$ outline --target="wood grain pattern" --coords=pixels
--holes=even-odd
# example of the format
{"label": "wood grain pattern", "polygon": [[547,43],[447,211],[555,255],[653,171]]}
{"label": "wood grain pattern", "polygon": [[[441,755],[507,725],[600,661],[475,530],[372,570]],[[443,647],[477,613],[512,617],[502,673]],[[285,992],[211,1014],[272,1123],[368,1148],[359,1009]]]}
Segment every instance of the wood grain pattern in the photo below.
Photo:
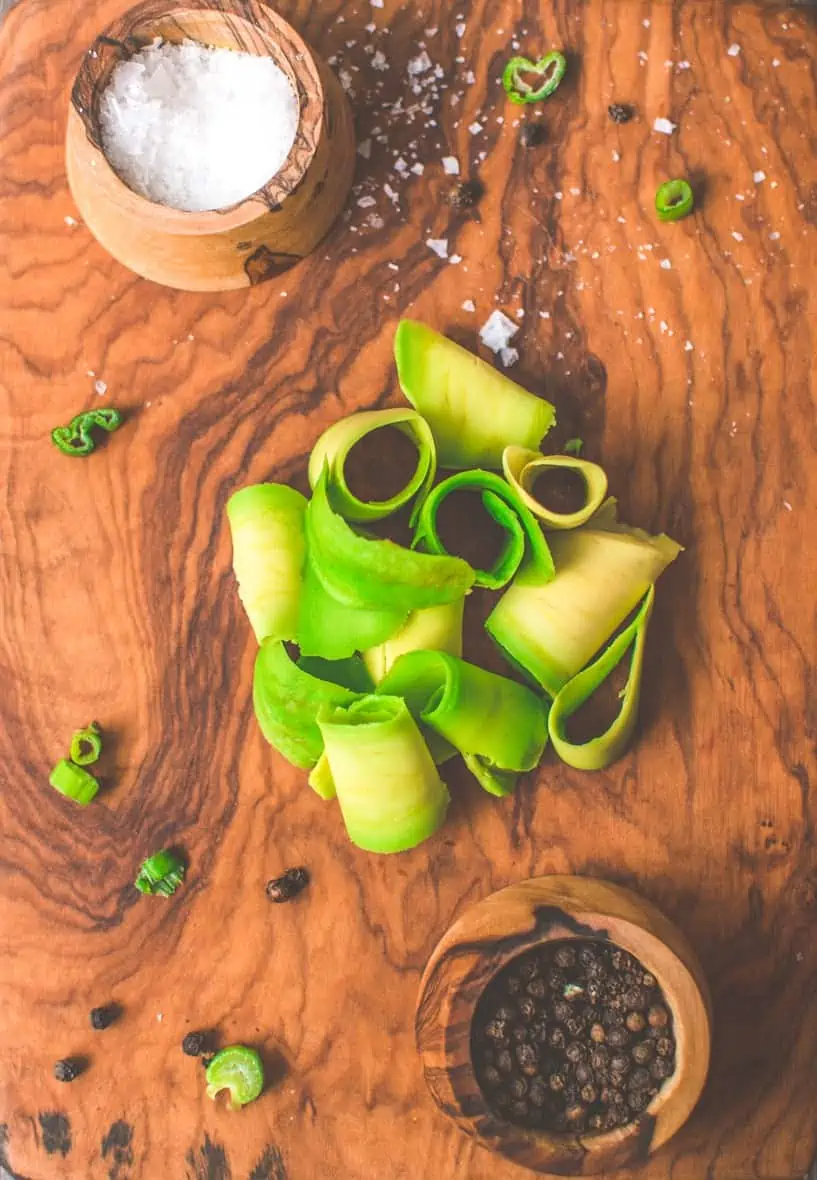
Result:
{"label": "wood grain pattern", "polygon": [[[434,949],[421,981],[416,1020],[417,1041],[427,1083],[440,1108],[465,1131],[510,1160],[540,1173],[564,1175],[603,1174],[643,1161],[672,1137],[688,1118],[703,1089],[709,1061],[711,1011],[708,987],[698,960],[684,937],[654,906],[620,886],[588,878],[549,875],[511,885],[481,900],[454,923]],[[472,1065],[472,1025],[477,1004],[490,983],[514,958],[546,943],[590,938],[609,942],[626,950],[657,977],[671,1011],[678,1045],[676,1070],[647,1109],[627,1126],[603,1134],[553,1135],[516,1126],[495,1113],[485,1098]]]}
{"label": "wood grain pattern", "polygon": [[[633,884],[678,923],[696,947],[713,988],[715,1033],[710,1081],[690,1124],[634,1176],[651,1180],[780,1180],[802,1176],[817,1146],[817,881],[814,726],[815,288],[817,184],[814,20],[806,12],[717,3],[499,0],[372,7],[361,0],[289,1],[281,11],[347,77],[362,139],[373,139],[346,222],[297,271],[249,291],[209,297],[159,289],[119,268],[74,220],[61,160],[70,84],[85,46],[123,7],[119,1],[23,0],[0,29],[0,470],[0,669],[0,880],[0,1169],[18,1177],[410,1180],[522,1180],[445,1123],[426,1092],[413,1042],[413,1009],[422,969],[440,934],[469,903],[510,882],[543,872],[579,872]],[[549,760],[502,804],[455,775],[450,820],[438,839],[394,860],[362,855],[344,841],[340,821],[260,739],[250,706],[253,643],[234,591],[223,505],[248,479],[304,479],[306,455],[321,430],[343,412],[399,402],[390,352],[397,316],[408,311],[470,344],[495,301],[521,319],[519,378],[558,404],[560,438],[579,433],[608,471],[626,518],[673,533],[688,549],[660,583],[648,650],[641,739],[630,757],[600,775],[574,773]],[[184,1032],[203,1026],[262,1046],[274,1081],[257,1105],[235,1116],[206,1102],[200,1068],[178,1051]],[[564,44],[572,65],[560,96],[542,112],[548,143],[526,152],[496,82],[513,33],[525,50]],[[95,716],[112,735],[100,802],[79,816],[45,784],[73,728]],[[129,421],[89,462],[60,458],[47,432],[93,403],[98,378]],[[145,852],[179,842],[191,858],[187,885],[172,903],[137,899],[129,884]],[[695,220],[660,227],[650,209],[657,182],[677,173],[693,176],[703,196]],[[451,153],[483,179],[486,195],[475,213],[451,210],[440,159]],[[262,884],[293,862],[310,866],[314,884],[293,906],[269,907]],[[413,95],[405,71],[424,41],[451,88]],[[92,1068],[69,1088],[50,1078],[55,1057],[86,1052]],[[87,1009],[115,998],[126,1011],[112,1029],[92,1034]],[[636,103],[638,120],[617,129],[604,113],[610,100]],[[396,149],[411,166],[414,141],[424,175],[392,175]],[[423,242],[446,236],[461,265],[440,261]],[[659,115],[680,125],[671,138],[650,130]],[[376,71],[368,47],[380,48],[391,68]]]}

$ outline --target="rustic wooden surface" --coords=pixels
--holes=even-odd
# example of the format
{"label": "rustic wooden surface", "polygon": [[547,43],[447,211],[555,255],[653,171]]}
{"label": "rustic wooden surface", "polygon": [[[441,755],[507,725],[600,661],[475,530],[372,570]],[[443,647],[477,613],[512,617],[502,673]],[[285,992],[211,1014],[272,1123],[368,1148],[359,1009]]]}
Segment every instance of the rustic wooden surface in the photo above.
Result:
{"label": "rustic wooden surface", "polygon": [[[693,2],[467,0],[375,9],[359,0],[288,4],[283,12],[349,75],[362,139],[378,124],[390,138],[359,163],[360,195],[373,195],[298,272],[243,294],[192,296],[145,284],[112,262],[73,218],[61,155],[69,87],[83,49],[122,1],[23,0],[0,29],[0,276],[1,602],[0,1174],[28,1178],[327,1180],[522,1180],[446,1124],[426,1095],[412,1039],[413,1007],[422,968],[441,932],[468,903],[513,880],[548,871],[593,873],[636,886],[677,921],[699,951],[715,994],[712,1078],[691,1123],[636,1176],[651,1180],[800,1178],[817,1147],[817,855],[814,848],[814,350],[817,189],[814,19],[805,12]],[[643,734],[633,754],[594,777],[547,763],[505,803],[457,778],[451,818],[440,838],[393,860],[363,855],[345,842],[338,817],[260,739],[249,703],[253,644],[233,588],[224,501],[248,479],[303,477],[309,447],[326,424],[353,408],[398,402],[389,346],[398,315],[406,310],[471,342],[495,301],[511,313],[524,308],[517,375],[558,403],[563,434],[582,434],[609,472],[627,518],[674,533],[688,550],[661,581],[648,649]],[[210,1026],[263,1047],[274,1083],[256,1106],[234,1115],[206,1101],[200,1067],[178,1050],[186,1030]],[[526,152],[495,82],[514,30],[526,51],[563,44],[571,55],[570,79],[543,113],[548,143]],[[50,791],[45,778],[74,727],[94,716],[114,735],[101,800],[81,814]],[[87,462],[58,456],[47,431],[100,399],[129,411],[127,425]],[[177,842],[190,854],[189,881],[174,901],[138,899],[129,884],[144,853]],[[450,84],[413,123],[380,107],[410,93],[405,68],[423,41]],[[704,194],[694,221],[657,226],[650,205],[658,181],[688,173]],[[487,192],[476,218],[448,208],[441,156],[477,161]],[[298,903],[273,909],[264,899],[263,882],[291,863],[308,864],[315,881]],[[89,1055],[90,1070],[69,1088],[51,1080],[52,1061],[69,1052]],[[415,137],[425,174],[397,181],[386,169]],[[87,1009],[114,998],[126,1010],[117,1027],[93,1034]],[[616,129],[604,114],[609,100],[635,102],[639,119]],[[423,242],[446,236],[461,265],[440,261]],[[657,115],[680,124],[672,138],[650,130]],[[367,45],[383,49],[391,69],[374,71]],[[486,131],[467,130],[481,111]]]}

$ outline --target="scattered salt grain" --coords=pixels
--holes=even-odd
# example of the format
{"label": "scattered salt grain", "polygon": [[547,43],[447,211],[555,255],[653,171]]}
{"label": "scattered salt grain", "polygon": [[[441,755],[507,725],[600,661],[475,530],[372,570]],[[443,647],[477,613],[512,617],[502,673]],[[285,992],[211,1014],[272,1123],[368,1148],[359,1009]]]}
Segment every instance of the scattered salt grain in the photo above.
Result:
{"label": "scattered salt grain", "polygon": [[676,130],[677,126],[668,119],[663,117],[657,117],[654,122],[653,127],[655,131],[666,135],[670,135]]}
{"label": "scattered salt grain", "polygon": [[731,43],[727,50],[727,55],[731,57],[737,57],[741,53],[741,49],[740,45],[736,43]]}
{"label": "scattered salt grain", "polygon": [[79,223],[73,217],[69,216],[65,216],[64,221],[67,226],[72,227],[77,225]]}
{"label": "scattered salt grain", "polygon": [[374,54],[371,62],[373,69],[382,72],[389,70],[389,65],[387,57],[381,50],[377,50]]}
{"label": "scattered salt grain", "polygon": [[158,40],[115,66],[100,101],[99,116],[103,149],[112,166],[130,188],[151,200],[185,211],[220,209],[247,198],[279,172],[295,140],[299,114],[298,100],[286,75],[271,58],[220,48],[216,49],[186,41],[174,45]]}
{"label": "scattered salt grain", "polygon": [[766,175],[764,171],[758,170],[753,173],[753,180],[755,184],[760,184],[766,179]]}
{"label": "scattered salt grain", "polygon": [[667,270],[671,269],[672,265],[670,259],[662,259],[659,264],[661,268]]}
{"label": "scattered salt grain", "polygon": [[436,255],[442,259],[448,258],[448,239],[426,239],[426,246],[433,251]]}
{"label": "scattered salt grain", "polygon": [[412,165],[410,171],[416,175],[421,176],[424,172],[424,165],[418,161]]}
{"label": "scattered salt grain", "polygon": [[473,135],[477,135],[481,133],[483,129],[482,125],[478,122],[474,121],[468,128],[469,132]]}
{"label": "scattered salt grain", "polygon": [[621,159],[621,154],[616,150],[612,150],[612,161],[618,163]]}
{"label": "scattered salt grain", "polygon": [[449,261],[451,264],[458,265],[462,262],[462,256],[458,254],[454,254],[450,256]]}
{"label": "scattered salt grain", "polygon": [[643,20],[642,21],[642,26],[647,29],[651,27],[651,23],[649,19],[645,19]]}
{"label": "scattered salt grain", "polygon": [[744,241],[744,235],[737,231],[732,231],[731,235],[735,241],[740,242]]}
{"label": "scattered salt grain", "polygon": [[463,302],[462,307],[463,310],[470,313],[476,313],[476,306],[473,300],[468,299]]}
{"label": "scattered salt grain", "polygon": [[455,32],[457,37],[461,39],[464,35],[466,31],[466,26],[465,22],[459,21],[455,26]]}
{"label": "scattered salt grain", "polygon": [[460,171],[460,167],[458,159],[452,156],[447,156],[442,159],[442,163],[445,174],[450,175],[459,175]]}
{"label": "scattered salt grain", "polygon": [[[792,511],[792,507],[791,503],[784,499],[783,504],[784,508],[789,511]],[[800,961],[800,959],[798,956],[798,961]]]}
{"label": "scattered salt grain", "polygon": [[369,194],[358,199],[357,206],[364,209],[373,207],[376,205],[376,201],[374,197]]}
{"label": "scattered salt grain", "polygon": [[424,50],[418,55],[409,61],[407,67],[407,71],[410,77],[416,77],[426,72],[432,68],[432,62],[427,52]]}
{"label": "scattered salt grain", "polygon": [[510,342],[520,329],[508,316],[496,308],[479,330],[480,339],[485,346],[495,353],[499,353],[509,348]]}
{"label": "scattered salt grain", "polygon": [[106,382],[99,379],[95,381],[94,388],[97,395],[102,396],[106,393],[108,388]]}
{"label": "scattered salt grain", "polygon": [[519,353],[517,349],[511,347],[501,349],[499,353],[500,358],[503,365],[506,368],[512,367],[519,359]]}
{"label": "scattered salt grain", "polygon": [[687,70],[691,68],[691,63],[687,60],[683,60],[678,63],[678,70]]}
{"label": "scattered salt grain", "polygon": [[686,352],[690,352],[694,350],[694,344],[690,340],[686,340],[684,344],[684,349]]}
{"label": "scattered salt grain", "polygon": [[769,234],[769,240],[776,241],[780,239],[781,235],[778,231],[774,231]]}
{"label": "scattered salt grain", "polygon": [[372,144],[371,138],[367,138],[359,143],[357,147],[357,153],[363,158],[367,160],[371,158]]}
{"label": "scattered salt grain", "polygon": [[370,6],[374,8],[381,9],[384,7],[384,0],[369,0]]}

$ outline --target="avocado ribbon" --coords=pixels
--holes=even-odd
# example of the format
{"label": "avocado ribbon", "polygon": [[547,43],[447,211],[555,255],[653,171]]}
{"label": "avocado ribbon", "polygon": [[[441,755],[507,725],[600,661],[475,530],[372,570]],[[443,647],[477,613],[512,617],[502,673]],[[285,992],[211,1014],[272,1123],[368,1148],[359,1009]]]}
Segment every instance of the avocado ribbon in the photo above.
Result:
{"label": "avocado ribbon", "polygon": [[[511,446],[504,449],[502,461],[505,477],[520,499],[533,515],[541,521],[546,529],[557,530],[573,529],[586,523],[602,505],[606,496],[608,483],[606,473],[599,465],[568,455],[545,455],[521,447]],[[585,502],[581,508],[571,513],[561,513],[547,508],[536,499],[533,493],[536,479],[548,471],[571,471],[583,481],[585,493]]]}

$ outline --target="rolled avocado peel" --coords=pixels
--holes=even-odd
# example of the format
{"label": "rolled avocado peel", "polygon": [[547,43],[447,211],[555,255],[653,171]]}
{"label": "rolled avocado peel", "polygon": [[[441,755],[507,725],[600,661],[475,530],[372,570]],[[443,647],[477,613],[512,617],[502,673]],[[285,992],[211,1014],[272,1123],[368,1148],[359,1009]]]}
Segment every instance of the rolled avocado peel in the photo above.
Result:
{"label": "rolled avocado peel", "polygon": [[510,444],[536,449],[556,420],[555,409],[550,403],[526,391],[481,359],[425,325],[411,320],[402,320],[398,327],[394,347],[400,385],[406,397],[429,423],[437,446],[437,459],[440,467],[459,469],[482,467],[500,470],[503,449]]}
{"label": "rolled avocado peel", "polygon": [[[323,740],[316,720],[321,706],[350,704],[363,695],[344,685],[368,676],[358,657],[345,661],[335,669],[339,683],[312,675],[291,659],[283,643],[270,639],[262,644],[256,657],[253,688],[253,699],[256,716],[264,737],[292,764],[302,769],[313,769],[323,751]],[[321,669],[326,676],[331,670],[331,663],[323,660]]]}
{"label": "rolled avocado peel", "polygon": [[461,598],[453,602],[411,613],[403,627],[383,643],[362,652],[363,661],[374,683],[379,683],[401,655],[418,650],[442,651],[455,656],[462,656],[462,636],[465,599]]}
{"label": "rolled avocado peel", "polygon": [[229,499],[226,510],[233,542],[233,564],[238,584],[239,595],[259,643],[268,637],[287,640],[294,638],[297,625],[302,571],[306,549],[304,523],[308,500],[297,491],[283,484],[267,483],[242,488]]}
{"label": "rolled avocado peel", "polygon": [[[508,446],[503,453],[502,464],[505,478],[531,513],[541,521],[546,529],[565,530],[576,528],[587,522],[601,506],[606,496],[608,483],[606,474],[600,466],[570,455],[557,455],[545,456],[538,452],[515,446]],[[542,473],[550,470],[568,470],[576,473],[585,484],[586,502],[582,508],[572,513],[561,513],[548,509],[538,501],[533,493],[536,480]]]}
{"label": "rolled avocado peel", "polygon": [[[401,656],[378,687],[377,692],[402,697],[417,720],[465,756],[478,758],[487,770],[476,775],[483,786],[492,768],[500,772],[523,772],[534,768],[540,760],[547,741],[547,707],[541,699],[524,686],[442,652],[418,651]],[[499,781],[509,788],[513,778],[500,776]]]}
{"label": "rolled avocado peel", "polygon": [[[324,465],[328,466],[328,495],[331,506],[347,520],[358,522],[375,521],[386,518],[417,497],[421,500],[433,482],[436,471],[436,449],[431,429],[425,419],[413,409],[398,408],[353,414],[336,422],[318,439],[309,459],[309,481],[312,488],[316,487]],[[346,459],[353,447],[369,434],[388,426],[395,427],[412,440],[417,449],[417,466],[406,486],[397,494],[383,501],[362,501],[348,487],[345,472]]]}
{"label": "rolled avocado peel", "polygon": [[468,490],[481,491],[483,506],[504,531],[507,539],[491,570],[475,570],[475,584],[491,589],[501,589],[514,577],[527,551],[529,565],[544,582],[552,578],[555,572],[550,550],[539,525],[517,491],[499,475],[481,469],[453,474],[433,488],[421,506],[413,544],[431,553],[447,554],[438,532],[437,518],[441,505],[449,495]]}
{"label": "rolled avocado peel", "polygon": [[[549,732],[554,748],[561,759],[574,768],[584,770],[602,770],[622,756],[629,744],[637,721],[646,637],[656,593],[651,585],[633,621],[619,633],[597,659],[567,683],[556,696],[549,714]],[[574,743],[569,740],[566,730],[569,719],[601,685],[631,650],[630,670],[621,698],[621,707],[613,723],[600,735],[584,743]]]}
{"label": "rolled avocado peel", "polygon": [[325,706],[319,713],[318,722],[325,745],[326,758],[349,837],[359,847],[370,852],[391,853],[411,849],[435,833],[443,822],[449,802],[448,790],[442,781],[423,737],[405,702],[399,697],[381,695],[365,697],[349,705]]}
{"label": "rolled avocado peel", "polygon": [[474,583],[475,573],[467,563],[459,558],[419,553],[404,548],[388,540],[373,539],[357,533],[330,505],[327,493],[328,468],[324,466],[316,484],[307,509],[307,530],[310,564],[327,591],[340,602],[350,606],[401,612],[407,616],[409,612],[454,601],[464,596]]}
{"label": "rolled avocado peel", "polygon": [[588,524],[578,529],[548,534],[556,570],[556,578],[546,583],[531,565],[524,565],[487,620],[485,628],[514,664],[553,697],[589,663],[643,598],[666,567],[681,551],[681,546],[665,535],[652,536],[640,529],[633,529],[617,522],[615,501],[608,501]]}

